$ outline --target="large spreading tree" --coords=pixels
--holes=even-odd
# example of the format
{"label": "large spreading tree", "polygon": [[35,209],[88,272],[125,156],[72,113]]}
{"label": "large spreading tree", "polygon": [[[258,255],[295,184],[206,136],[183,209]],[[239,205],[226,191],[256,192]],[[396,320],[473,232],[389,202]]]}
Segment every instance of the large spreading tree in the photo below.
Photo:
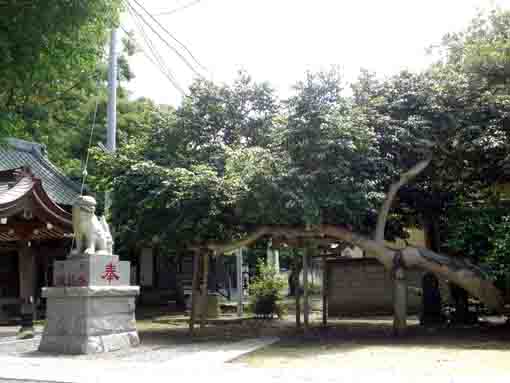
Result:
{"label": "large spreading tree", "polygon": [[[100,190],[113,190],[114,200],[112,215],[118,243],[130,248],[144,241],[155,241],[175,251],[207,248],[220,254],[269,236],[315,239],[321,237],[359,245],[391,269],[400,264],[429,270],[461,286],[493,308],[500,308],[501,300],[488,275],[465,259],[441,255],[441,226],[452,203],[481,197],[494,183],[503,182],[508,161],[509,107],[507,76],[509,58],[507,33],[510,15],[499,10],[476,19],[464,33],[448,35],[441,44],[438,62],[421,73],[404,72],[383,79],[364,71],[353,85],[352,96],[346,96],[337,70],[306,74],[287,101],[280,101],[268,84],[255,82],[243,72],[232,85],[220,85],[197,79],[178,109],[157,107],[149,100],[130,101],[121,89],[119,151],[114,155],[95,149],[90,181]],[[38,1],[6,3],[0,13],[0,27],[9,38],[0,41],[0,64],[3,74],[0,84],[0,128],[3,133],[46,142],[68,171],[76,171],[87,149],[90,123],[94,118],[100,128],[105,122],[104,64],[103,57],[107,31],[119,14],[118,1],[56,1],[51,3]],[[406,248],[398,252],[386,246],[385,239],[404,234],[403,228],[412,224],[426,228],[431,249]],[[92,141],[103,140],[104,130],[98,129]]]}

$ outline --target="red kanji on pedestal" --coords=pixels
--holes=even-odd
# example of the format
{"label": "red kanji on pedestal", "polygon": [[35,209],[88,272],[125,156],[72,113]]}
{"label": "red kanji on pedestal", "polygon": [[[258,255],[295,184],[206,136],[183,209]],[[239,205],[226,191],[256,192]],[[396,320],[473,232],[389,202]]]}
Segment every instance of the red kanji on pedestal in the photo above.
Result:
{"label": "red kanji on pedestal", "polygon": [[113,263],[109,262],[105,267],[105,271],[101,276],[102,279],[106,279],[107,280],[110,285],[111,283],[111,281],[115,279],[115,280],[119,280],[119,277],[116,272],[116,267]]}

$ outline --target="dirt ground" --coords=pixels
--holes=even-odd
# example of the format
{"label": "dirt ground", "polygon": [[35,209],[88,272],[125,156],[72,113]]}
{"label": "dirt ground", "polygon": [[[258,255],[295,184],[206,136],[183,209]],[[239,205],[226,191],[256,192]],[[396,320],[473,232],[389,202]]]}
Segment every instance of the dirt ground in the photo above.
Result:
{"label": "dirt ground", "polygon": [[[392,335],[392,317],[366,318],[356,318],[336,320],[330,319],[327,328],[322,328],[320,312],[314,312],[311,317],[312,324],[310,329],[305,335],[302,329],[296,329],[293,316],[289,315],[283,320],[268,320],[250,319],[239,323],[235,321],[209,325],[202,329],[198,325],[194,336],[190,337],[187,324],[182,318],[155,311],[138,315],[137,325],[143,348],[159,350],[181,344],[194,344],[199,347],[205,347],[209,344],[225,344],[239,340],[264,336],[276,336],[280,338],[279,342],[234,360],[233,364],[270,368],[304,368],[311,369],[338,368],[344,371],[395,371],[402,374],[445,375],[458,371],[464,376],[493,376],[510,375],[510,326],[503,317],[482,318],[481,323],[475,326],[423,328],[415,318],[409,318],[407,336],[397,338]],[[162,323],[161,318],[169,319]]]}
{"label": "dirt ground", "polygon": [[493,375],[510,374],[510,326],[503,324],[502,318],[490,318],[475,326],[460,327],[422,328],[415,319],[410,321],[407,336],[396,339],[392,334],[392,318],[371,319],[349,319],[330,321],[328,328],[322,328],[318,325],[312,328],[307,335],[298,333],[283,335],[280,342],[245,356],[235,361],[254,367],[323,368],[336,368],[386,370],[393,370],[403,373],[435,374],[448,373],[458,370],[464,375]]}
{"label": "dirt ground", "polygon": [[[308,333],[304,334],[302,329],[296,329],[293,316],[289,315],[283,320],[247,320],[241,323],[210,325],[203,329],[198,328],[192,342],[231,341],[262,336],[278,336],[281,341],[240,358],[232,362],[253,367],[282,368],[339,368],[353,370],[361,369],[374,371],[389,370],[411,375],[417,373],[427,375],[450,374],[454,371],[461,371],[463,375],[484,375],[499,376],[510,373],[510,325],[505,323],[505,317],[482,318],[478,325],[459,327],[447,326],[428,328],[420,326],[416,317],[411,317],[408,321],[408,331],[405,337],[396,338],[392,334],[392,317],[364,318],[355,318],[336,320],[330,319],[327,328],[321,327],[321,314],[317,311],[311,315],[312,324]],[[141,320],[138,325],[143,343],[159,342],[190,342],[187,323],[171,323],[164,324]]]}
{"label": "dirt ground", "polygon": [[311,328],[306,335],[301,329],[296,329],[293,315],[286,316],[284,320],[247,320],[241,323],[210,325],[203,329],[198,326],[194,337],[190,340],[187,323],[179,323],[170,321],[166,324],[153,322],[156,316],[151,312],[145,319],[140,318],[137,322],[142,343],[178,343],[220,341],[233,341],[262,336],[277,336],[281,339],[278,343],[242,357],[234,362],[256,367],[305,367],[309,368],[336,367],[387,369],[418,371],[425,373],[439,373],[443,370],[461,369],[464,374],[476,373],[499,374],[503,373],[510,374],[510,325],[505,323],[505,317],[481,318],[480,323],[474,326],[425,328],[419,325],[416,317],[409,318],[407,335],[398,339],[392,335],[392,317],[365,317],[336,320],[330,319],[326,328],[321,327],[321,313],[317,310],[311,314]]}

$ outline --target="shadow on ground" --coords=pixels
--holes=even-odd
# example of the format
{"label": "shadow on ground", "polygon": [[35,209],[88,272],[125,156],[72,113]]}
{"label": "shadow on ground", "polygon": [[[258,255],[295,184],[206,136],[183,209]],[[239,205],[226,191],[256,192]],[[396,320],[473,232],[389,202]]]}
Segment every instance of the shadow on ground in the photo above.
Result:
{"label": "shadow on ground", "polygon": [[305,353],[316,353],[316,346],[324,350],[337,347],[341,344],[344,350],[375,346],[386,346],[436,348],[491,350],[510,350],[510,326],[499,318],[482,320],[479,324],[471,326],[455,326],[421,327],[416,319],[410,319],[407,334],[401,338],[393,336],[392,317],[366,318],[355,318],[330,320],[327,327],[320,325],[320,315],[315,315],[309,331],[305,334],[302,329],[296,328],[293,316],[288,316],[281,320],[247,319],[240,323],[209,325],[202,329],[197,326],[194,337],[190,337],[187,323],[172,323],[170,318],[167,324],[155,323],[150,319],[140,320],[138,325],[140,337],[143,344],[168,344],[199,342],[233,341],[264,336],[276,336],[282,340],[270,348],[276,353],[284,352],[290,348],[294,354],[298,349]]}
{"label": "shadow on ground", "polygon": [[[332,353],[345,355],[355,352],[379,350],[376,352],[409,354],[416,351],[431,352],[449,350],[460,353],[464,351],[501,351],[510,358],[510,326],[503,324],[503,320],[486,320],[477,325],[466,327],[442,327],[426,328],[418,325],[417,319],[410,319],[407,334],[402,337],[393,337],[392,317],[339,319],[330,321],[327,327],[322,327],[320,323],[320,313],[311,316],[312,324],[306,335],[302,329],[296,329],[293,316],[288,316],[281,320],[248,319],[240,322],[207,325],[204,329],[197,325],[194,336],[190,336],[188,325],[183,319],[182,315],[170,315],[157,309],[137,313],[137,323],[141,344],[139,348],[111,354],[108,358],[127,357],[134,353],[151,353],[155,351],[172,350],[196,351],[219,348],[240,340],[262,337],[280,337],[280,342],[250,354],[268,359],[274,358],[305,359]],[[38,339],[31,342],[0,344],[0,355],[42,356],[37,351]],[[161,317],[168,318],[167,322],[161,321]],[[161,354],[161,361],[168,356]]]}

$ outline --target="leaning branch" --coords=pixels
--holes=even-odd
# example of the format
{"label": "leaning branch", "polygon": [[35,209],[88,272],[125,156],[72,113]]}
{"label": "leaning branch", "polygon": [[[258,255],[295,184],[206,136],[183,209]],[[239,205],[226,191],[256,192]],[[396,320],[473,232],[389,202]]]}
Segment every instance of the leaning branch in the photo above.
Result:
{"label": "leaning branch", "polygon": [[227,254],[232,252],[239,248],[246,247],[256,241],[260,238],[268,233],[268,227],[262,226],[256,230],[252,233],[238,240],[231,241],[227,242],[208,242],[202,245],[198,245],[189,247],[189,250],[194,251],[199,251],[204,249],[209,250],[217,254]]}
{"label": "leaning branch", "polygon": [[[270,235],[274,238],[295,239],[309,239],[313,240],[334,239],[357,245],[384,265],[387,270],[391,270],[396,252],[386,246],[383,242],[375,240],[353,232],[345,227],[332,225],[319,225],[308,228],[302,227],[276,226],[260,226],[257,230],[241,239],[230,242],[209,242],[198,246],[190,247],[190,250],[199,251],[205,249],[221,254],[228,254],[241,247],[248,246],[265,235]],[[502,309],[502,299],[501,294],[488,277],[481,270],[466,260],[433,252],[427,249],[408,247],[400,251],[403,262],[408,268],[416,268],[432,272],[444,279],[451,281],[466,289],[469,293],[478,298],[489,307],[498,310]],[[422,168],[426,167],[426,160],[422,164]],[[420,173],[417,169],[415,174]]]}
{"label": "leaning branch", "polygon": [[401,187],[408,183],[424,170],[430,163],[432,159],[432,156],[428,156],[427,158],[421,161],[414,166],[406,172],[402,174],[399,180],[391,185],[388,192],[385,200],[379,212],[376,229],[375,236],[375,240],[379,242],[383,242],[384,240],[385,227],[386,225],[388,215],[394,200],[398,192]]}

